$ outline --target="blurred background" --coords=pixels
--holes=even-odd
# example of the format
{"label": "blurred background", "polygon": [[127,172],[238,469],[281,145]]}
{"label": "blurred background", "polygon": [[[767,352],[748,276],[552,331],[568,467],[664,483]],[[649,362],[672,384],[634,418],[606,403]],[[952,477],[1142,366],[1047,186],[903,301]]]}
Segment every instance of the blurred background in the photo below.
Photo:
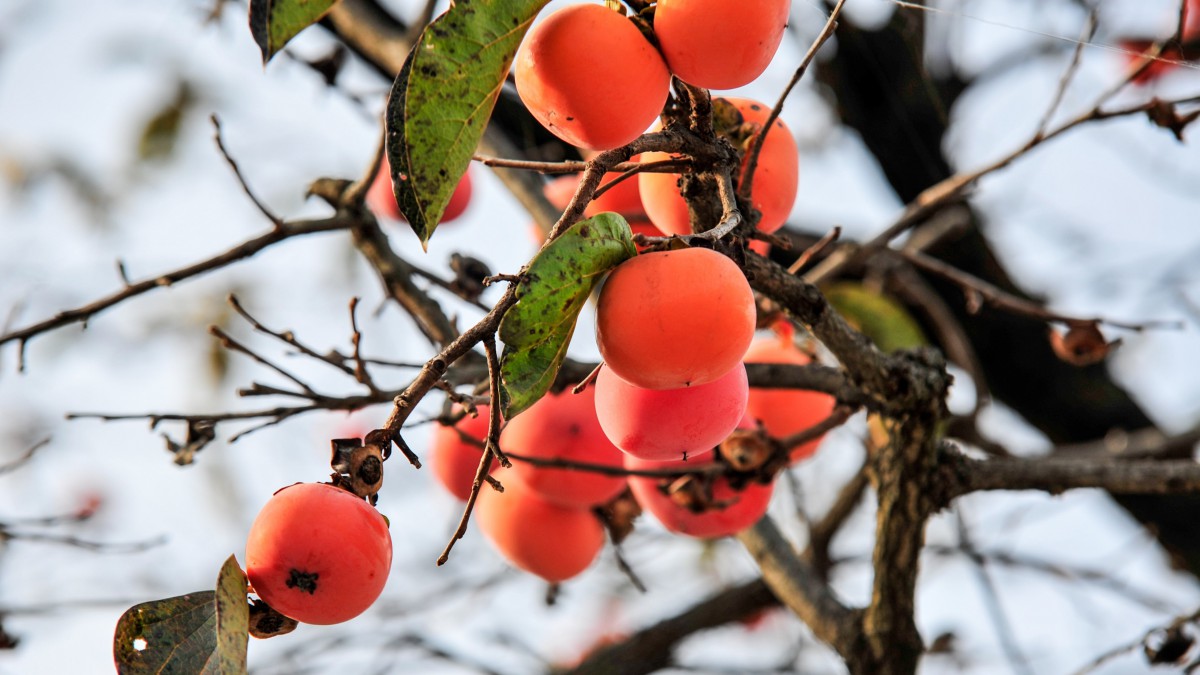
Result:
{"label": "blurred background", "polygon": [[[357,296],[365,354],[418,365],[432,355],[428,343],[386,295],[344,231],[293,238],[250,259],[120,304],[80,326],[70,325],[29,340],[19,373],[17,344],[0,345],[0,467],[49,438],[30,460],[0,476],[0,627],[16,644],[0,650],[0,674],[111,672],[111,635],[120,613],[135,603],[211,588],[224,558],[244,555],[244,537],[257,510],[280,486],[327,477],[329,440],[380,426],[389,408],[305,414],[228,442],[255,422],[224,425],[191,466],[176,466],[161,434],[183,441],[181,424],[64,418],[71,413],[156,414],[256,410],[281,402],[239,398],[236,389],[280,379],[257,362],[221,349],[207,328],[216,325],[331,395],[355,393],[356,382],[255,332],[225,302],[231,292],[262,324],[293,333],[319,352],[351,350],[348,302]],[[0,334],[121,289],[120,265],[131,280],[146,279],[219,253],[270,229],[216,147],[210,115],[219,116],[227,149],[257,197],[287,220],[328,215],[328,207],[304,194],[317,177],[358,178],[372,163],[389,82],[349,55],[332,86],[310,63],[331,56],[338,43],[322,28],[307,29],[265,68],[247,27],[245,4],[227,0],[83,2],[72,0],[4,0],[0,16]],[[1200,152],[1139,115],[1087,125],[1037,149],[979,184],[971,197],[997,255],[1016,281],[1060,312],[1130,321],[1173,320],[1180,328],[1109,332],[1124,343],[1107,361],[1108,372],[1164,432],[1196,427],[1200,411]],[[594,644],[670,617],[731,583],[755,577],[755,565],[735,541],[704,543],[670,536],[646,518],[623,552],[649,589],[639,593],[617,567],[611,549],[547,605],[545,583],[507,567],[473,529],[444,567],[433,564],[461,514],[459,504],[403,461],[391,461],[378,508],[391,519],[396,558],[384,598],[364,616],[338,627],[313,627],[249,646],[252,672],[535,672],[575,661]],[[1078,491],[1059,496],[1025,493],[974,494],[930,522],[918,594],[918,626],[944,649],[923,661],[923,672],[1066,673],[1200,606],[1197,578],[1176,569],[1151,534],[1100,491]],[[883,0],[849,0],[847,22],[869,31],[905,14],[927,21],[923,67],[965,83],[946,114],[942,152],[953,171],[974,169],[1025,143],[1045,116],[1094,5],[1099,22],[1054,120],[1075,116],[1126,75],[1131,55],[1122,41],[1170,36],[1179,13],[1171,0],[944,0],[925,10]],[[792,93],[783,114],[801,149],[800,190],[789,229],[817,237],[839,224],[848,238],[866,238],[890,225],[904,205],[861,133],[845,123],[815,71]],[[384,223],[394,249],[409,261],[445,276],[454,251],[481,258],[496,272],[515,273],[536,249],[529,218],[488,169],[476,165],[473,199],[462,219],[437,231],[426,254],[405,223]],[[737,623],[689,638],[676,654],[680,672],[842,672],[841,662],[793,617],[773,610],[752,625]],[[816,458],[794,469],[793,490],[778,489],[773,511],[799,541],[805,536],[800,514],[821,514],[861,464],[866,423],[859,418],[828,436]],[[848,603],[863,603],[869,590],[873,514],[862,508],[834,542],[833,585]],[[790,32],[767,74],[739,93],[773,103],[825,19],[821,3],[794,0]],[[997,402],[981,411],[982,430],[1017,453],[1043,453],[1052,441]],[[1113,105],[1200,94],[1200,71],[1187,63],[1116,96]],[[462,328],[482,316],[480,309],[434,290]],[[1095,670],[1106,674],[1150,671],[1136,650]],[[580,359],[597,359],[586,311],[571,350]],[[963,548],[962,532],[985,558],[996,604]],[[961,371],[951,408],[969,411],[976,395]],[[380,384],[402,388],[413,369],[380,368]],[[412,21],[424,2],[381,2],[397,17]],[[429,425],[416,425],[405,437],[420,455]],[[439,401],[432,395],[414,422],[437,415]]]}

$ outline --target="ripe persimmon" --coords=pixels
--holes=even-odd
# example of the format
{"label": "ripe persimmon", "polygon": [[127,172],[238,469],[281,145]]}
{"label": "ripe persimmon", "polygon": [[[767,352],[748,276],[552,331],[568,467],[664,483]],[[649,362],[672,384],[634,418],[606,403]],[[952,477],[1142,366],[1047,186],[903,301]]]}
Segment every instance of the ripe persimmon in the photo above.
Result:
{"label": "ripe persimmon", "polygon": [[780,45],[788,19],[791,0],[658,0],[654,16],[654,28],[662,52],[672,73],[685,82],[700,87],[714,89],[732,89],[750,83],[764,71]]}
{"label": "ripe persimmon", "polygon": [[[528,409],[514,417],[501,433],[501,447],[507,452],[532,458],[605,465],[620,468],[623,454],[605,435],[600,426],[595,409],[595,390],[590,387],[578,394],[567,391],[557,394],[548,394]],[[514,458],[510,475],[527,485],[544,499],[563,506],[586,508],[606,503],[625,489],[625,477],[569,468],[549,468]]]}
{"label": "ripe persimmon", "polygon": [[[751,203],[761,216],[756,228],[770,234],[781,228],[789,216],[797,194],[799,162],[797,147],[789,129],[779,118],[772,123],[763,143],[755,169],[751,192]],[[681,235],[691,233],[688,209],[678,185],[679,174],[643,172],[638,175],[639,189],[645,211],[651,220],[664,233]],[[724,99],[733,105],[754,134],[761,133],[761,129],[770,113],[770,107],[749,99],[728,97]],[[670,153],[648,152],[640,155],[641,163],[672,159]],[[736,179],[742,182],[747,165],[747,157],[743,155],[740,174]],[[751,141],[743,139],[742,145],[748,146]]]}
{"label": "ripe persimmon", "polygon": [[[746,410],[747,415],[762,422],[768,434],[776,438],[783,438],[808,428],[827,418],[832,412],[835,405],[834,397],[821,392],[791,389],[768,389],[751,387]],[[755,339],[745,355],[745,363],[778,363],[798,365],[807,365],[812,360],[794,345],[790,333]],[[792,449],[790,456],[792,463],[810,457],[816,451],[821,439],[816,439]]]}
{"label": "ripe persimmon", "polygon": [[[481,458],[488,428],[488,406],[478,406],[476,416],[465,416],[454,426],[439,425],[435,428],[431,442],[431,469],[438,482],[457,498],[464,501],[468,499]],[[473,443],[463,438],[463,434],[479,443]],[[494,459],[488,467],[494,466]]]}
{"label": "ripe persimmon", "polygon": [[588,509],[561,506],[547,501],[523,482],[512,476],[512,468],[494,473],[505,487],[504,493],[487,488],[482,490],[477,504],[475,519],[480,529],[502,555],[516,567],[537,575],[550,582],[560,582],[575,576],[587,568],[602,549],[605,538],[603,526],[595,514]]}
{"label": "ripe persimmon", "polygon": [[[390,173],[390,166],[385,155],[380,170],[368,190],[366,196],[366,204],[376,216],[397,220],[404,220],[394,194]],[[455,188],[439,222],[447,223],[456,219],[464,213],[470,202],[473,190],[469,170],[463,174]]]}
{"label": "ripe persimmon", "polygon": [[661,112],[668,96],[670,75],[661,56],[628,18],[600,4],[578,4],[557,10],[532,27],[524,38],[515,59],[515,81],[519,96],[536,119],[556,136],[573,145],[596,150],[612,149],[629,143],[649,127]]}
{"label": "ripe persimmon", "polygon": [[[630,475],[628,480],[631,491],[640,505],[654,516],[669,531],[694,537],[713,538],[732,535],[753,524],[766,513],[773,492],[774,482],[766,484],[751,482],[736,490],[725,477],[705,478],[696,475],[684,478],[658,478]],[[671,469],[683,470],[712,462],[716,454],[710,452],[682,461],[655,462],[626,455],[625,467],[630,470]]]}
{"label": "ripe persimmon", "polygon": [[[615,212],[627,217],[645,217],[636,177],[634,176],[615,184],[588,204],[584,212],[584,217],[590,217],[603,212]],[[552,206],[561,211],[566,208],[578,187],[582,176],[577,174],[556,177],[544,186],[543,193]],[[614,179],[622,174],[610,171],[602,180],[599,187],[603,188],[613,183]]]}
{"label": "ripe persimmon", "polygon": [[611,441],[627,453],[641,458],[658,461],[677,459],[711,450],[736,428],[745,411],[748,388],[745,367],[739,363],[728,373],[710,383],[675,389],[655,390],[641,388],[631,384],[614,374],[610,368],[601,368],[595,384],[597,413],[601,426]]}
{"label": "ripe persimmon", "polygon": [[365,500],[345,490],[327,484],[299,483],[282,489],[274,494],[259,513],[251,527],[246,546],[246,572],[256,594],[278,612],[299,622],[323,625],[344,622],[359,615],[374,603],[385,587],[392,559],[392,543],[386,520]]}
{"label": "ripe persimmon", "polygon": [[708,383],[730,372],[741,359],[753,336],[756,314],[753,292],[739,267],[730,258],[709,249],[691,248],[641,254],[619,265],[606,280],[597,303],[597,343],[607,366],[625,381],[644,389],[671,389]]}

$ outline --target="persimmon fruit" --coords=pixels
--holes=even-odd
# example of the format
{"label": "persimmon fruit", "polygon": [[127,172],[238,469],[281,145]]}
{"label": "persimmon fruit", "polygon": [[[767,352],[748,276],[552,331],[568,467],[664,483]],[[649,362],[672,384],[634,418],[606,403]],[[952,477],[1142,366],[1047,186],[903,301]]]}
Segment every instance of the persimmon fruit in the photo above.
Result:
{"label": "persimmon fruit", "polygon": [[[799,157],[796,145],[789,129],[780,119],[776,119],[768,131],[762,146],[753,176],[750,202],[761,215],[756,228],[767,233],[775,232],[783,226],[791,212],[798,190]],[[687,205],[679,189],[679,174],[643,172],[638,175],[639,190],[646,214],[664,234],[682,235],[692,233]],[[759,134],[770,113],[771,107],[749,99],[728,97],[723,100],[733,104],[744,122]],[[672,154],[658,152],[647,152],[640,155],[640,162],[671,160]],[[738,182],[744,181],[748,154],[744,152]]]}
{"label": "persimmon fruit", "polygon": [[534,117],[552,133],[568,143],[587,149],[606,150],[625,145],[636,138],[652,124],[662,110],[668,96],[670,75],[661,56],[628,18],[600,4],[578,4],[558,9],[528,31],[516,55],[514,69],[517,92]]}
{"label": "persimmon fruit", "polygon": [[[431,468],[436,479],[448,492],[464,502],[470,495],[488,431],[489,413],[487,406],[477,406],[477,416],[465,416],[454,426],[439,425],[435,428],[431,442]],[[463,434],[479,443],[475,444],[463,438]],[[489,470],[495,465],[493,459],[489,464]]]}
{"label": "persimmon fruit", "polygon": [[[638,182],[635,176],[623,180],[609,188],[585,207],[584,216],[589,218],[601,212],[616,212],[628,218],[645,217],[638,186]],[[576,174],[557,177],[545,185],[543,189],[544,195],[554,208],[561,210],[566,208],[578,187],[582,176]],[[617,172],[608,172],[601,181],[599,188],[607,187],[621,174]]]}
{"label": "persimmon fruit", "polygon": [[654,16],[654,30],[670,71],[685,82],[700,87],[712,89],[732,89],[750,83],[764,71],[774,56],[781,42],[788,19],[791,0],[658,0]]}
{"label": "persimmon fruit", "polygon": [[[557,394],[548,394],[528,409],[514,417],[501,433],[501,446],[506,452],[541,459],[607,465],[618,469],[622,463],[622,452],[610,442],[600,427],[595,408],[595,390],[590,387],[578,394],[567,391]],[[625,478],[619,475],[606,475],[591,471],[540,466],[514,458],[511,475],[525,484],[544,499],[562,506],[587,508],[608,502],[625,489]]]}
{"label": "persimmon fruit", "polygon": [[605,362],[614,373],[631,384],[646,389],[672,389],[709,383],[728,373],[740,362],[753,336],[756,314],[753,292],[739,267],[726,256],[706,248],[690,248],[641,254],[619,265],[609,276],[600,293],[597,305],[597,344]]}
{"label": "persimmon fruit", "polygon": [[659,461],[684,458],[711,450],[736,428],[745,411],[748,389],[746,372],[743,365],[738,364],[726,374],[710,383],[675,389],[656,390],[640,388],[627,382],[612,372],[611,368],[601,368],[595,385],[597,414],[601,427],[612,442],[625,452],[640,458]]}
{"label": "persimmon fruit", "polygon": [[546,500],[522,481],[514,479],[511,468],[495,473],[505,487],[503,493],[490,489],[482,490],[477,504],[475,519],[480,529],[501,555],[515,566],[551,582],[560,582],[578,575],[590,565],[603,547],[605,537],[603,525],[589,509],[562,506]]}
{"label": "persimmon fruit", "polygon": [[[385,155],[379,171],[367,192],[366,202],[371,211],[378,216],[401,221],[405,220],[394,195],[390,172],[390,166]],[[460,179],[441,217],[440,223],[447,223],[456,219],[464,213],[470,202],[473,189],[469,170]]]}
{"label": "persimmon fruit", "polygon": [[[632,476],[628,478],[630,489],[639,504],[650,513],[669,531],[700,538],[716,538],[734,534],[753,524],[766,513],[773,491],[774,483],[750,482],[736,490],[726,477],[720,476],[711,479],[711,487],[704,486],[702,477],[685,478],[688,488],[672,493],[673,488],[679,489],[680,479]],[[628,470],[685,469],[713,461],[715,453],[705,453],[684,461],[655,462],[626,455],[625,466]],[[704,494],[704,499],[696,500],[693,495],[685,494],[691,490]]]}
{"label": "persimmon fruit", "polygon": [[340,623],[356,617],[373,604],[385,587],[392,560],[392,543],[386,519],[363,499],[345,490],[327,484],[301,483],[281,489],[262,508],[251,527],[246,546],[246,572],[256,594],[278,612],[299,622],[322,625]]}
{"label": "persimmon fruit", "polygon": [[[836,403],[833,397],[821,392],[791,389],[769,389],[750,387],[746,415],[761,422],[769,435],[778,438],[783,438],[809,428],[828,417],[832,412]],[[755,339],[745,355],[745,363],[777,363],[797,365],[808,365],[812,359],[794,345],[790,335],[786,334]],[[793,463],[809,457],[816,451],[821,439],[817,438],[791,450],[790,458]]]}

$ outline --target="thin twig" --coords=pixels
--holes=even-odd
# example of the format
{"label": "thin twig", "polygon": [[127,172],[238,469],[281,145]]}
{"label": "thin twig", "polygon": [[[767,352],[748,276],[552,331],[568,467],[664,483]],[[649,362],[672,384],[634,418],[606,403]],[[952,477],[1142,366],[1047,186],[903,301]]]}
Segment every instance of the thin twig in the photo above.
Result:
{"label": "thin twig", "polygon": [[214,129],[214,138],[220,152],[233,171],[244,192],[264,216],[271,222],[277,230],[283,228],[285,222],[269,210],[258,198],[248,184],[237,163],[228,151],[223,142],[221,125],[218,117],[215,113],[209,116]]}
{"label": "thin twig", "polygon": [[355,364],[354,371],[354,376],[357,381],[367,387],[371,393],[378,393],[378,388],[371,377],[366,364],[362,359],[360,350],[362,335],[357,323],[356,310],[359,301],[359,297],[353,297],[349,304],[349,311],[352,333],[351,337],[352,349],[352,358]]}
{"label": "thin twig", "polygon": [[304,355],[330,365],[348,375],[353,376],[355,371],[343,362],[349,358],[336,353],[330,356],[322,355],[300,342],[291,330],[275,331],[265,326],[246,310],[234,293],[226,298],[232,308],[257,331],[275,338],[294,348]]}
{"label": "thin twig", "polygon": [[1027,660],[1017,644],[1010,621],[1004,611],[999,593],[993,580],[987,571],[985,558],[976,549],[960,510],[954,507],[953,512],[961,550],[970,559],[983,592],[987,610],[1000,642],[1001,647],[1013,671],[1030,675],[1032,671]]}
{"label": "thin twig", "polygon": [[46,437],[30,446],[21,456],[7,463],[0,465],[0,475],[12,472],[29,462],[39,450],[48,445],[51,441],[51,437]]}
{"label": "thin twig", "polygon": [[781,113],[785,100],[804,74],[818,51],[833,34],[838,24],[837,20],[846,0],[838,0],[822,30],[805,55],[788,84],[781,93],[777,101],[760,130],[755,136],[752,144],[748,151],[745,166],[739,186],[739,196],[749,201],[759,156],[769,130]]}
{"label": "thin twig", "polygon": [[988,282],[960,270],[942,261],[920,252],[900,249],[896,254],[919,268],[942,277],[960,286],[968,298],[968,308],[986,304],[1019,315],[1049,322],[1060,322],[1070,326],[1090,326],[1101,323],[1116,327],[1139,332],[1151,328],[1165,328],[1178,329],[1183,327],[1182,321],[1169,321],[1161,320],[1133,323],[1100,318],[1080,318],[1052,312],[1036,303],[1011,294]]}
{"label": "thin twig", "polygon": [[209,333],[218,338],[225,349],[244,354],[259,363],[278,373],[299,386],[305,393],[316,396],[316,392],[306,383],[293,374],[262,356],[234,339],[217,326],[209,326]]}
{"label": "thin twig", "polygon": [[[472,159],[486,166],[526,170],[551,175],[581,173],[587,169],[589,163],[585,161],[570,160],[555,162],[503,158],[477,154]],[[651,162],[638,162],[628,161],[618,162],[609,167],[608,172],[623,172],[635,170],[642,172],[665,173],[675,173],[691,164],[691,160],[681,157]]]}
{"label": "thin twig", "polygon": [[1044,134],[1065,97],[1066,92],[1079,68],[1084,47],[1090,42],[1096,33],[1098,13],[1094,6],[1089,13],[1080,39],[1076,42],[1071,61],[1061,78],[1054,97],[1045,112],[1041,121],[1037,127],[1036,137]]}
{"label": "thin twig", "polygon": [[97,314],[128,299],[220,268],[235,262],[251,257],[265,249],[288,238],[310,234],[348,229],[354,222],[341,213],[328,218],[289,222],[205,260],[147,279],[125,286],[120,290],[85,305],[63,311],[51,318],[0,335],[0,345],[17,340],[23,345],[28,339],[51,330],[75,323],[84,323]]}
{"label": "thin twig", "polygon": [[835,226],[834,228],[815,243],[804,251],[787,269],[788,273],[795,274],[802,269],[815,257],[821,254],[840,238],[842,230],[840,226]]}

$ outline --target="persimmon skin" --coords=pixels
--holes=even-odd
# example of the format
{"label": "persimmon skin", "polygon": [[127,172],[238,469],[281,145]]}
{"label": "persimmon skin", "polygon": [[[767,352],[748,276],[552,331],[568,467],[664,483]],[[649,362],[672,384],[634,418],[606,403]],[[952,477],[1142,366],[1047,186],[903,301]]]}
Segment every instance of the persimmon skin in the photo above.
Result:
{"label": "persimmon skin", "polygon": [[[746,414],[752,418],[761,421],[768,434],[776,438],[783,438],[811,427],[829,416],[835,406],[835,399],[828,394],[812,391],[788,389],[765,389],[750,387]],[[792,343],[790,336],[772,336],[754,339],[745,356],[745,363],[779,363],[797,365],[808,365],[812,360]],[[814,454],[822,438],[818,438],[794,448],[789,455],[792,463],[803,460]]]}
{"label": "persimmon skin", "polygon": [[753,336],[756,313],[753,292],[738,266],[726,256],[708,249],[690,248],[641,254],[619,265],[609,276],[602,289],[597,304],[597,343],[607,366],[628,383],[647,389],[672,389],[712,382],[730,371],[741,359]]}
{"label": "persimmon skin", "polygon": [[[769,129],[761,150],[754,174],[750,201],[760,213],[757,229],[769,233],[777,231],[784,225],[794,205],[798,189],[799,156],[795,142],[789,129],[780,119],[776,119]],[[639,189],[646,214],[664,234],[684,235],[692,233],[687,206],[678,186],[679,174],[643,172],[638,175]],[[726,97],[727,101],[734,104],[747,123],[763,125],[770,113],[771,107],[750,99]],[[640,155],[641,163],[672,159],[670,153],[648,152]],[[746,157],[740,166],[743,174],[746,168]]]}
{"label": "persimmon skin", "polygon": [[554,12],[529,30],[515,58],[515,81],[519,96],[536,119],[553,134],[570,144],[594,150],[606,150],[625,145],[639,136],[660,114],[668,96],[670,75],[660,54],[642,35],[630,20],[600,4],[570,5]]}
{"label": "persimmon skin", "polygon": [[[630,177],[618,183],[593,200],[585,207],[584,216],[591,217],[603,212],[615,212],[632,219],[645,216],[638,187],[637,177]],[[582,176],[577,174],[557,177],[544,186],[543,191],[547,199],[554,208],[562,210],[567,207],[577,188]],[[604,187],[612,183],[619,173],[610,172],[601,180],[600,188]]]}
{"label": "persimmon skin", "polygon": [[284,615],[302,623],[325,625],[343,622],[358,616],[375,602],[386,584],[392,558],[392,543],[386,520],[364,500],[347,491],[325,484],[301,483],[284,488],[273,495],[257,516],[250,530],[246,547],[246,572],[255,592],[270,606]]}
{"label": "persimmon skin", "polygon": [[[488,406],[478,406],[476,417],[465,416],[454,426],[439,425],[435,428],[431,442],[431,468],[436,479],[448,492],[461,501],[466,501],[470,494],[483,450],[482,446],[469,443],[462,438],[460,432],[482,443],[486,440],[489,421]],[[495,464],[493,459],[489,464],[489,471]]]}
{"label": "persimmon skin", "polygon": [[748,84],[762,74],[774,56],[781,42],[788,19],[791,0],[658,0],[654,17],[654,28],[663,54],[672,73],[684,81],[695,86],[712,89],[731,89]]}
{"label": "persimmon skin", "polygon": [[[758,521],[767,511],[775,484],[750,483],[736,491],[724,477],[715,478],[712,490],[713,500],[718,505],[698,513],[676,503],[659,488],[672,480],[639,476],[628,476],[630,489],[638,503],[649,512],[669,531],[699,538],[716,538],[735,534]],[[625,468],[631,470],[681,469],[713,462],[715,454],[710,452],[687,459],[662,462],[650,461],[626,455]]]}
{"label": "persimmon skin", "polygon": [[[622,452],[608,440],[601,428],[595,412],[595,391],[591,386],[577,395],[568,390],[558,394],[548,394],[528,409],[514,417],[501,433],[501,447],[507,452],[525,456],[607,465],[618,468],[622,465]],[[541,467],[514,458],[512,469],[508,472],[546,500],[559,505],[576,508],[588,508],[608,502],[626,489],[623,476],[610,476],[588,471]]]}
{"label": "persimmon skin", "polygon": [[[390,166],[385,155],[380,169],[367,192],[366,202],[371,211],[377,216],[400,221],[405,220],[396,201],[390,176]],[[469,205],[473,190],[469,170],[460,178],[438,224],[451,222],[461,216]]]}
{"label": "persimmon skin", "polygon": [[505,469],[494,474],[506,488],[503,493],[487,488],[481,491],[476,510],[475,520],[483,533],[503,557],[515,566],[551,582],[562,582],[577,575],[589,567],[602,548],[605,540],[604,529],[598,518],[589,510],[558,505],[544,499],[522,481],[511,475],[513,469]]}
{"label": "persimmon skin", "polygon": [[602,428],[612,442],[628,454],[647,460],[663,461],[677,459],[710,451],[734,430],[744,415],[748,391],[745,366],[738,364],[729,373],[709,383],[677,389],[655,390],[641,388],[626,382],[607,368],[601,368],[595,385],[597,414]]}

